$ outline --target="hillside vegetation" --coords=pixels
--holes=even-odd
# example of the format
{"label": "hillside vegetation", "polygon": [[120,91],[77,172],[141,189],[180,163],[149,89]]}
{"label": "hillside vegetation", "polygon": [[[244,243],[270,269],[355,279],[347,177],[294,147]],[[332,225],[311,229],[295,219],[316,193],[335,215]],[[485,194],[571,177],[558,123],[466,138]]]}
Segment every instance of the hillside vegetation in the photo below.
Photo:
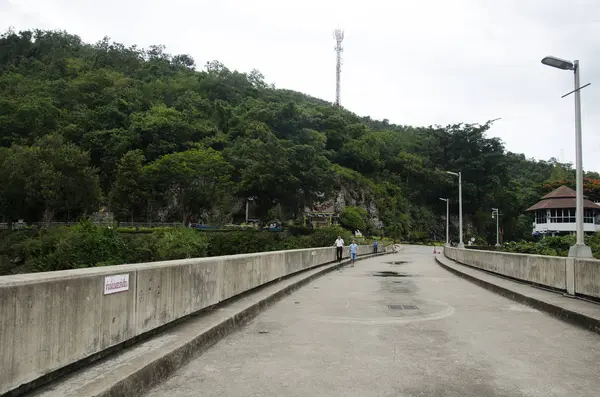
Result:
{"label": "hillside vegetation", "polygon": [[103,40],[94,44],[83,43],[79,37],[65,32],[38,31],[6,32],[0,38],[0,215],[8,224],[22,218],[29,222],[73,221],[89,215],[105,204],[121,221],[196,221],[218,225],[243,219],[245,198],[253,198],[260,219],[300,220],[306,207],[333,197],[339,210],[348,205],[344,219],[357,219],[370,232],[406,239],[443,239],[445,206],[438,197],[451,197],[452,213],[457,214],[458,180],[444,171],[463,171],[464,214],[468,219],[467,236],[476,236],[483,241],[495,241],[495,222],[491,217],[491,207],[500,207],[505,240],[520,239],[531,234],[531,221],[523,210],[537,201],[560,167],[562,173],[553,179],[567,178],[571,170],[552,161],[533,161],[520,154],[507,153],[500,139],[485,137],[492,123],[421,127],[402,126],[359,116],[321,100],[297,92],[275,88],[256,70],[246,73],[231,70],[216,60],[199,69],[187,54],[170,55],[162,45],[143,49]]}

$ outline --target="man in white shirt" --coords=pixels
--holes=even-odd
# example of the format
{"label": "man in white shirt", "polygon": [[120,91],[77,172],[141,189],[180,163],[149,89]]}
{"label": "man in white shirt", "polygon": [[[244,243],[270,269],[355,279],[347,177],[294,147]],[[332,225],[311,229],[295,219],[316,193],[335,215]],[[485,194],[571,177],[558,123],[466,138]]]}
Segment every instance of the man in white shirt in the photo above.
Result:
{"label": "man in white shirt", "polygon": [[344,240],[340,237],[342,236],[338,236],[337,240],[335,241],[336,253],[338,262],[341,262],[342,258],[344,244]]}

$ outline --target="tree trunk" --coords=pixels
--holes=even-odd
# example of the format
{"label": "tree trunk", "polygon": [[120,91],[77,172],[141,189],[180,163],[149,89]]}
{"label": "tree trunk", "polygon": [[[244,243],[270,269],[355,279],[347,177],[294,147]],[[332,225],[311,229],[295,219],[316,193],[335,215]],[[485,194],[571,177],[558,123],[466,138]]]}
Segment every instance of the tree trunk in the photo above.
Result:
{"label": "tree trunk", "polygon": [[43,221],[46,225],[48,228],[51,224],[53,219],[54,213],[54,211],[49,208],[46,208],[44,212],[43,219]]}

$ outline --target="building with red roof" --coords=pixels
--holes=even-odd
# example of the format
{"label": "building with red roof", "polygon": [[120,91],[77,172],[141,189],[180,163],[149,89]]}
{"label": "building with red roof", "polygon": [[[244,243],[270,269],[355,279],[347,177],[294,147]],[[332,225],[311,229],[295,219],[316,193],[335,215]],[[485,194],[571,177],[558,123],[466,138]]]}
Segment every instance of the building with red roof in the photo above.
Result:
{"label": "building with red roof", "polygon": [[[535,220],[533,226],[533,233],[559,235],[572,233],[576,233],[576,220],[575,216],[576,208],[576,192],[572,189],[563,185],[553,191],[542,197],[540,201],[526,210],[526,211],[535,213]],[[589,233],[593,233],[600,229],[600,205],[584,198],[584,232]]]}

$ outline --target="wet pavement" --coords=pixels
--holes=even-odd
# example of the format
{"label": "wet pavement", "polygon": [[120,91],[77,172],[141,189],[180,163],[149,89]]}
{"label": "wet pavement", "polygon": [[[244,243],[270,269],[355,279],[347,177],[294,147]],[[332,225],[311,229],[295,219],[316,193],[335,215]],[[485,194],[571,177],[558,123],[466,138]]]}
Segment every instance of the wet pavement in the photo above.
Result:
{"label": "wet pavement", "polygon": [[354,396],[358,397],[411,396],[599,396],[600,336],[578,328],[488,291],[450,273],[435,264],[430,247],[406,247],[404,252],[356,262],[356,266],[332,272],[312,282],[268,309],[239,331],[227,337],[172,376],[169,380],[147,393],[147,397],[238,396]]}

